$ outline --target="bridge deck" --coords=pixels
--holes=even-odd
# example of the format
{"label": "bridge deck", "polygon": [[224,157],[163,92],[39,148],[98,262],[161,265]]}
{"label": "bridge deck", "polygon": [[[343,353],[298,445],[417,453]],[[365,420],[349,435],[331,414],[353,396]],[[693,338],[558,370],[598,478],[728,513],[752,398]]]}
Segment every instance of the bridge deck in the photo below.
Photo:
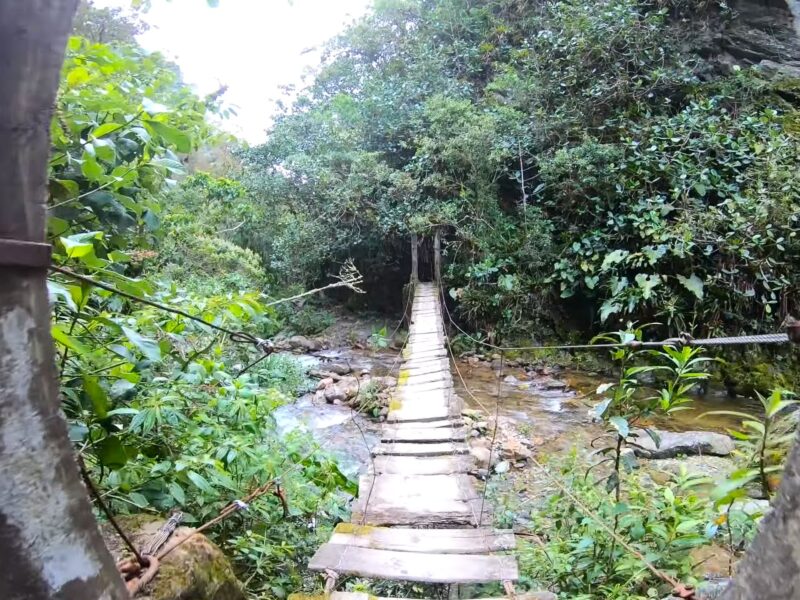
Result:
{"label": "bridge deck", "polygon": [[497,553],[514,549],[515,543],[513,532],[493,530],[487,526],[492,520],[468,473],[475,467],[465,442],[467,431],[461,418],[462,402],[454,393],[437,292],[434,285],[422,283],[416,286],[411,316],[411,325],[396,388],[370,471],[359,480],[359,496],[354,505],[351,524],[339,524],[328,543],[321,546],[309,563],[310,570],[405,581],[457,584],[515,581],[518,577],[517,562],[512,556]]}

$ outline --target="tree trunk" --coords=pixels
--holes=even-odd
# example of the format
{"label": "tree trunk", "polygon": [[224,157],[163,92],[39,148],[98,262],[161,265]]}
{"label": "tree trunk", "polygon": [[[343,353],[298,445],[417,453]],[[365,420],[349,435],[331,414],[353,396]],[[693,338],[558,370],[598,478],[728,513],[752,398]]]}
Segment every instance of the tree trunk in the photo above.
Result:
{"label": "tree trunk", "polygon": [[800,437],[797,437],[788,458],[779,491],[773,502],[771,510],[762,521],[759,532],[738,567],[733,582],[719,599],[724,600],[792,600],[800,598]]}
{"label": "tree trunk", "polygon": [[[0,460],[0,553],[4,560],[0,586],[0,598],[7,600],[85,600],[125,598],[129,597],[100,536],[73,455],[59,403],[50,326],[45,269],[9,265],[13,256],[7,245],[0,250]],[[77,0],[1,0],[0,7],[0,179],[3,188],[0,200],[0,238],[33,242],[44,242],[47,171],[50,120],[65,46]]]}

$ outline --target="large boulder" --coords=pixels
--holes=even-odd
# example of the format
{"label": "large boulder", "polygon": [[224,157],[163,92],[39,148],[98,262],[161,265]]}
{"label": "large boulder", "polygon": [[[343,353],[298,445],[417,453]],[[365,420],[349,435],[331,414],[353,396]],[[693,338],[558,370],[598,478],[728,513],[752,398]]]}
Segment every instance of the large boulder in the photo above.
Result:
{"label": "large boulder", "polygon": [[673,458],[679,455],[700,455],[729,456],[734,449],[734,442],[729,436],[714,432],[692,431],[678,433],[658,430],[654,432],[661,438],[658,447],[648,434],[642,430],[634,430],[632,434],[634,441],[631,445],[636,455],[643,458],[656,459],[664,459]]}
{"label": "large boulder", "polygon": [[297,335],[288,338],[279,345],[279,347],[284,347],[294,351],[305,352],[314,352],[319,350],[323,347],[321,343],[318,339],[308,338],[301,335]]}
{"label": "large boulder", "polygon": [[349,364],[343,363],[333,362],[325,365],[327,371],[334,373],[341,376],[346,375],[352,372],[352,369]]}
{"label": "large boulder", "polygon": [[352,376],[343,377],[337,382],[324,388],[324,397],[328,403],[333,403],[337,401],[344,403],[353,398],[357,395],[362,384],[357,377]]}
{"label": "large boulder", "polygon": [[[137,597],[149,600],[245,600],[246,596],[242,585],[237,579],[229,562],[219,548],[203,534],[192,536],[162,559],[156,576]],[[145,547],[164,522],[163,520],[154,520],[151,515],[118,516],[118,523],[137,548]],[[101,527],[104,539],[116,561],[128,556],[127,549],[108,523],[104,523]],[[179,527],[173,534],[168,543],[189,535],[193,530],[187,527]]]}

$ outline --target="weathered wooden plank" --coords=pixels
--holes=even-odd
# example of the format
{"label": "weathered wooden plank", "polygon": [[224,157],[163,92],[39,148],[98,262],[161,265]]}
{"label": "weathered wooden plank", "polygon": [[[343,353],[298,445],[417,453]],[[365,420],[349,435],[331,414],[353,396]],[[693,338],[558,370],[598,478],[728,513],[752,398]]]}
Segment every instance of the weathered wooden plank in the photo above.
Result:
{"label": "weathered wooden plank", "polygon": [[[438,421],[458,417],[461,413],[461,407],[459,402],[452,406],[446,404],[430,405],[426,405],[418,403],[407,403],[393,409],[387,414],[387,422],[393,424],[399,422],[417,422],[422,423],[430,421]],[[393,400],[392,403],[398,402]]]}
{"label": "weathered wooden plank", "polygon": [[444,455],[469,454],[469,448],[466,444],[457,442],[421,443],[390,442],[388,443],[384,442],[377,446],[373,451],[374,456],[435,456]]}
{"label": "weathered wooden plank", "polygon": [[422,386],[437,383],[452,383],[452,377],[449,370],[438,369],[430,372],[421,372],[410,373],[402,368],[398,376],[398,386],[403,388],[415,386]]}
{"label": "weathered wooden plank", "polygon": [[356,505],[368,502],[370,507],[377,504],[391,505],[420,499],[424,500],[459,501],[473,500],[480,497],[473,486],[473,480],[469,475],[463,474],[434,475],[384,474],[364,474],[359,477],[359,496],[356,501]]}
{"label": "weathered wooden plank", "polygon": [[408,398],[412,398],[419,394],[426,392],[452,392],[453,388],[452,381],[428,381],[430,382],[412,383],[407,383],[401,386],[398,384],[397,392],[395,393],[395,397],[404,396]]}
{"label": "weathered wooden plank", "polygon": [[[360,507],[353,507],[351,518],[353,522],[366,525],[377,526],[447,527],[478,526],[481,500],[460,501],[427,499],[409,505],[400,503],[387,506],[369,503],[366,512],[362,511]],[[491,522],[491,518],[485,513],[484,522]]]}
{"label": "weathered wooden plank", "polygon": [[435,583],[484,583],[496,581],[515,581],[519,578],[516,562],[511,556],[497,555],[467,555],[402,552],[329,544],[324,544],[311,559],[308,569],[316,571],[332,570],[339,574],[400,581],[409,581]]}
{"label": "weathered wooden plank", "polygon": [[466,473],[475,469],[474,459],[469,455],[457,455],[455,456],[425,457],[393,456],[377,456],[373,458],[371,468],[375,473],[432,475],[440,474]]}
{"label": "weathered wooden plank", "polygon": [[429,428],[457,428],[465,425],[465,421],[461,418],[454,418],[450,419],[446,419],[423,422],[401,422],[386,424],[385,426],[398,430],[406,428],[416,429]]}
{"label": "weathered wooden plank", "polygon": [[434,428],[419,428],[386,426],[382,429],[381,436],[381,440],[385,442],[413,442],[422,443],[464,441],[468,433],[466,427]]}
{"label": "weathered wooden plank", "polygon": [[[406,599],[373,596],[365,592],[332,592],[327,600],[404,600]],[[550,592],[525,592],[515,594],[515,600],[557,600],[556,595]],[[322,596],[300,593],[293,593],[288,595],[288,600],[322,600]],[[479,598],[474,600],[508,600],[508,596],[503,597],[487,598]]]}
{"label": "weathered wooden plank", "polygon": [[441,373],[450,376],[449,363],[445,362],[440,359],[433,361],[408,361],[404,363],[400,371],[400,373],[407,375],[408,377],[420,375],[427,375],[433,373]]}
{"label": "weathered wooden plank", "polygon": [[448,369],[450,366],[450,362],[446,354],[438,353],[433,353],[426,356],[417,356],[404,360],[401,368],[412,371],[421,367],[427,367],[435,365]]}
{"label": "weathered wooden plank", "polygon": [[388,528],[354,525],[350,523],[340,523],[335,529],[330,539],[330,543],[386,550],[428,553],[461,554],[473,554],[512,550],[516,547],[513,530],[467,529],[434,529]]}

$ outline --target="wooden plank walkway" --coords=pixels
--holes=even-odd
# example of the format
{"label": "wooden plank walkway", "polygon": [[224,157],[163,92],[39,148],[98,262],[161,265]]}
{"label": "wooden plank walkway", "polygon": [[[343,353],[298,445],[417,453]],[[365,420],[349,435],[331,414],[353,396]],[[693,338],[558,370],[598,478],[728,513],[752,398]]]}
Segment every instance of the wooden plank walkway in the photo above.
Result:
{"label": "wooden plank walkway", "polygon": [[415,582],[459,584],[517,581],[518,571],[516,560],[505,552],[515,549],[513,532],[491,530],[491,516],[468,473],[475,468],[466,441],[467,431],[461,416],[462,402],[454,393],[437,291],[435,285],[422,283],[416,287],[411,315],[411,325],[396,388],[369,473],[359,479],[359,495],[353,506],[352,522],[338,525],[329,541],[320,547],[309,563],[309,569],[323,572],[330,578],[333,574]]}

